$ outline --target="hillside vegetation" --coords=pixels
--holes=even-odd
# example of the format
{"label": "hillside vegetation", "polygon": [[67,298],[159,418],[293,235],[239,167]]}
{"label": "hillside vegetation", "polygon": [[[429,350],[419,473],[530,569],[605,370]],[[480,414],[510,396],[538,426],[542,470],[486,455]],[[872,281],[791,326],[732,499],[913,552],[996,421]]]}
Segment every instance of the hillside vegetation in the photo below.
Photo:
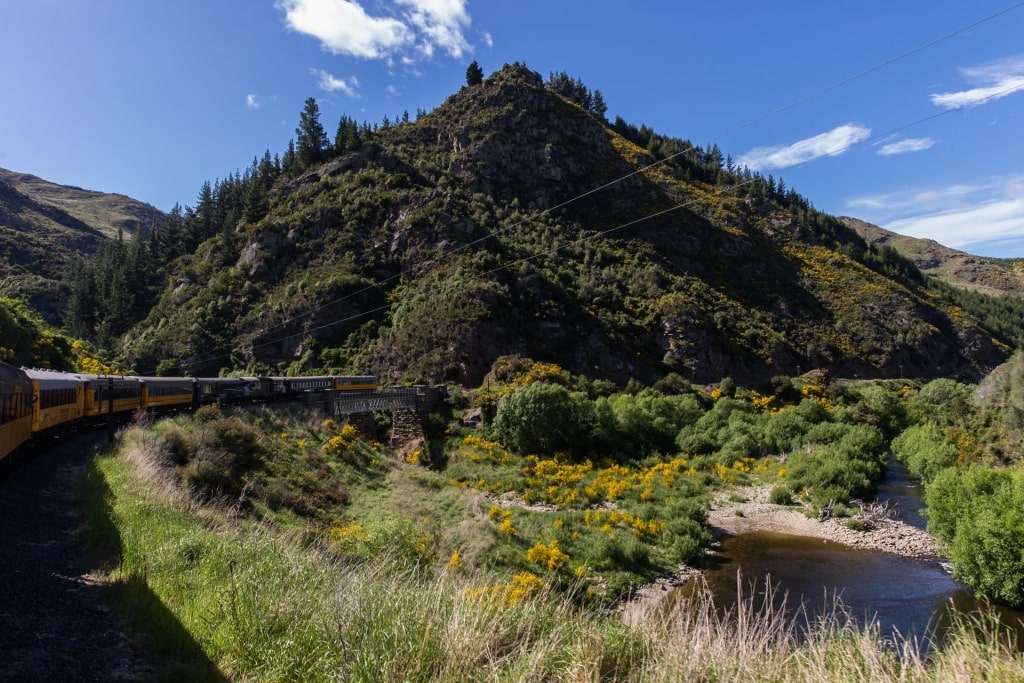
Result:
{"label": "hillside vegetation", "polygon": [[251,372],[325,370],[372,372],[386,378],[478,384],[497,358],[511,353],[536,358],[623,385],[631,378],[650,383],[671,372],[704,383],[728,375],[750,382],[822,367],[848,377],[953,376],[976,378],[1006,358],[1009,342],[981,326],[968,312],[927,288],[918,269],[891,249],[870,246],[843,222],[821,213],[781,181],[740,170],[716,147],[703,149],[621,121],[607,122],[589,90],[561,74],[547,81],[521,65],[509,65],[476,85],[465,87],[432,112],[373,127],[342,117],[334,143],[329,145],[312,99],[303,115],[314,141],[300,139],[282,159],[255,159],[245,174],[203,189],[196,208],[170,219],[151,247],[182,255],[154,285],[164,289],[144,321],[124,336],[119,353],[139,370],[206,373],[241,365]]}
{"label": "hillside vegetation", "polygon": [[65,321],[67,297],[72,290],[73,273],[80,259],[93,257],[104,243],[121,233],[128,236],[143,234],[162,220],[162,214],[152,207],[127,197],[54,184],[33,176],[0,168],[0,267],[0,294],[19,297],[27,302],[52,325],[59,326]]}
{"label": "hillside vegetation", "polygon": [[840,219],[863,237],[868,244],[891,246],[903,256],[911,261],[925,274],[953,287],[996,296],[1011,295],[1018,297],[1024,296],[1024,260],[983,258],[946,247],[932,240],[921,239],[888,231],[855,218],[844,217]]}

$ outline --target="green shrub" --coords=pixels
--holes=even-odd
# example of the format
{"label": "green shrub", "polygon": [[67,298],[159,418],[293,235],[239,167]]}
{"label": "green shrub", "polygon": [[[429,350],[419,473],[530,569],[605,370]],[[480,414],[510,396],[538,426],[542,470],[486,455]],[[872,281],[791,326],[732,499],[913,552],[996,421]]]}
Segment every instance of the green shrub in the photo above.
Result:
{"label": "green shrub", "polygon": [[1024,558],[1020,550],[1024,544],[1024,470],[1019,466],[1002,469],[990,469],[976,466],[965,469],[950,468],[940,472],[926,490],[929,513],[928,527],[945,545],[954,568],[954,577],[985,597],[1013,606],[1024,606]]}
{"label": "green shrub", "polygon": [[957,457],[957,451],[955,445],[949,442],[943,430],[930,421],[926,423],[909,427],[899,436],[893,440],[891,445],[893,453],[905,464],[911,474],[926,483],[932,481],[941,470],[954,464]]}
{"label": "green shrub", "polygon": [[769,502],[776,505],[782,505],[787,506],[793,504],[792,494],[788,487],[782,486],[778,486],[773,488],[769,495]]}
{"label": "green shrub", "polygon": [[571,392],[561,385],[535,382],[510,392],[501,398],[491,429],[492,437],[516,453],[549,455],[561,451],[581,456],[587,453],[594,428],[594,416],[593,405],[583,394]]}
{"label": "green shrub", "polygon": [[634,571],[641,570],[649,566],[650,554],[650,547],[640,541],[632,534],[620,533],[602,534],[596,544],[595,553],[595,565],[605,568],[619,568]]}
{"label": "green shrub", "polygon": [[157,442],[157,450],[164,464],[181,467],[186,464],[193,455],[194,445],[190,436],[183,428],[173,421],[164,421],[157,424],[153,429]]}

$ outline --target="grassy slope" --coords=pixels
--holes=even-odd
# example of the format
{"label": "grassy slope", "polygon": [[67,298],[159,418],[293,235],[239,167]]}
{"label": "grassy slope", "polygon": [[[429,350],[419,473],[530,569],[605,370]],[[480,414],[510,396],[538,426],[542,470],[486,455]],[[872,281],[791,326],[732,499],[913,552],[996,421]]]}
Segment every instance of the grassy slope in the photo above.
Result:
{"label": "grassy slope", "polygon": [[98,231],[108,238],[115,238],[119,230],[123,230],[127,236],[141,228],[146,235],[150,224],[162,220],[162,212],[149,205],[124,195],[88,190],[72,186],[59,185],[28,174],[15,172],[0,168],[0,180],[38,203],[56,208]]}
{"label": "grassy slope", "polygon": [[[134,429],[126,436],[119,454],[97,459],[86,492],[92,539],[121,560],[109,575],[121,604],[165,663],[164,678],[270,680],[522,681],[529,680],[677,681],[684,680],[867,681],[1021,680],[1024,665],[990,625],[963,624],[942,647],[925,658],[917,645],[897,641],[896,646],[875,629],[852,626],[840,612],[818,624],[807,638],[797,637],[798,622],[745,605],[739,613],[722,618],[708,602],[680,602],[668,610],[642,609],[627,623],[616,614],[582,608],[563,594],[546,590],[544,577],[520,575],[509,578],[451,559],[428,563],[418,542],[390,529],[339,532],[335,538],[365,552],[344,554],[312,543],[299,527],[287,530],[234,517],[228,508],[195,505],[167,476],[159,440]],[[396,467],[358,495],[374,516],[406,506],[402,513],[418,515],[442,499],[425,492],[438,488],[428,475],[401,476],[394,473],[419,470],[412,465]],[[293,435],[277,436],[278,442],[303,438],[299,426]]]}
{"label": "grassy slope", "polygon": [[997,296],[1007,295],[1024,296],[1024,273],[1015,267],[1013,260],[996,260],[972,255],[946,247],[932,240],[920,239],[888,231],[868,223],[851,218],[842,219],[860,234],[869,244],[887,244],[912,261],[926,274],[955,286]]}

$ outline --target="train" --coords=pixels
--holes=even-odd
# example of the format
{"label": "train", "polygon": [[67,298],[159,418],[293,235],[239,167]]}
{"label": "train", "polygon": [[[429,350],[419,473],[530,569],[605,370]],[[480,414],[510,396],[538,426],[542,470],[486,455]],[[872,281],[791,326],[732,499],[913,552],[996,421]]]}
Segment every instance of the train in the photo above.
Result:
{"label": "train", "polygon": [[118,415],[128,415],[139,409],[152,411],[192,410],[204,405],[308,399],[311,395],[327,392],[373,391],[379,387],[376,377],[371,375],[338,376],[330,375],[299,377],[157,377],[79,374],[17,367],[0,361],[0,463],[34,437],[54,435],[89,424],[101,424]]}

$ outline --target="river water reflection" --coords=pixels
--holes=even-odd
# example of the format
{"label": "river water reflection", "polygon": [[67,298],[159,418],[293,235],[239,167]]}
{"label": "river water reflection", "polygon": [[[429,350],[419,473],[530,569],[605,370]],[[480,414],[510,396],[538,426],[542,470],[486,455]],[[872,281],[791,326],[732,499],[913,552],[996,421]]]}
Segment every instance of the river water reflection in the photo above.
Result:
{"label": "river water reflection", "polygon": [[859,550],[815,538],[763,532],[737,534],[724,540],[705,579],[717,606],[726,609],[735,605],[739,597],[755,596],[755,604],[763,602],[767,583],[787,598],[787,606],[791,612],[802,605],[809,616],[831,612],[836,597],[861,624],[875,618],[887,636],[894,630],[901,634],[923,637],[931,626],[945,624],[944,611],[954,598],[959,606],[976,605],[969,592],[957,584],[941,566],[880,552]]}
{"label": "river water reflection", "polygon": [[[767,584],[775,590],[777,603],[785,596],[787,609],[792,613],[802,605],[809,616],[832,612],[837,597],[849,613],[861,623],[875,619],[887,637],[895,631],[904,636],[914,636],[920,640],[944,633],[954,612],[974,613],[983,608],[967,589],[955,582],[947,571],[936,562],[910,559],[883,552],[855,549],[822,539],[766,532],[748,532],[725,538],[704,577],[719,610],[734,608],[740,593],[745,600],[754,595],[755,605],[763,604]],[[879,492],[879,498],[898,501],[906,523],[923,526],[924,521],[917,512],[922,505],[919,493],[898,467],[890,467],[888,476]],[[1024,643],[1024,612],[996,607],[1001,620],[1016,631],[1017,643]],[[691,594],[696,588],[693,582],[681,588],[681,598]]]}

